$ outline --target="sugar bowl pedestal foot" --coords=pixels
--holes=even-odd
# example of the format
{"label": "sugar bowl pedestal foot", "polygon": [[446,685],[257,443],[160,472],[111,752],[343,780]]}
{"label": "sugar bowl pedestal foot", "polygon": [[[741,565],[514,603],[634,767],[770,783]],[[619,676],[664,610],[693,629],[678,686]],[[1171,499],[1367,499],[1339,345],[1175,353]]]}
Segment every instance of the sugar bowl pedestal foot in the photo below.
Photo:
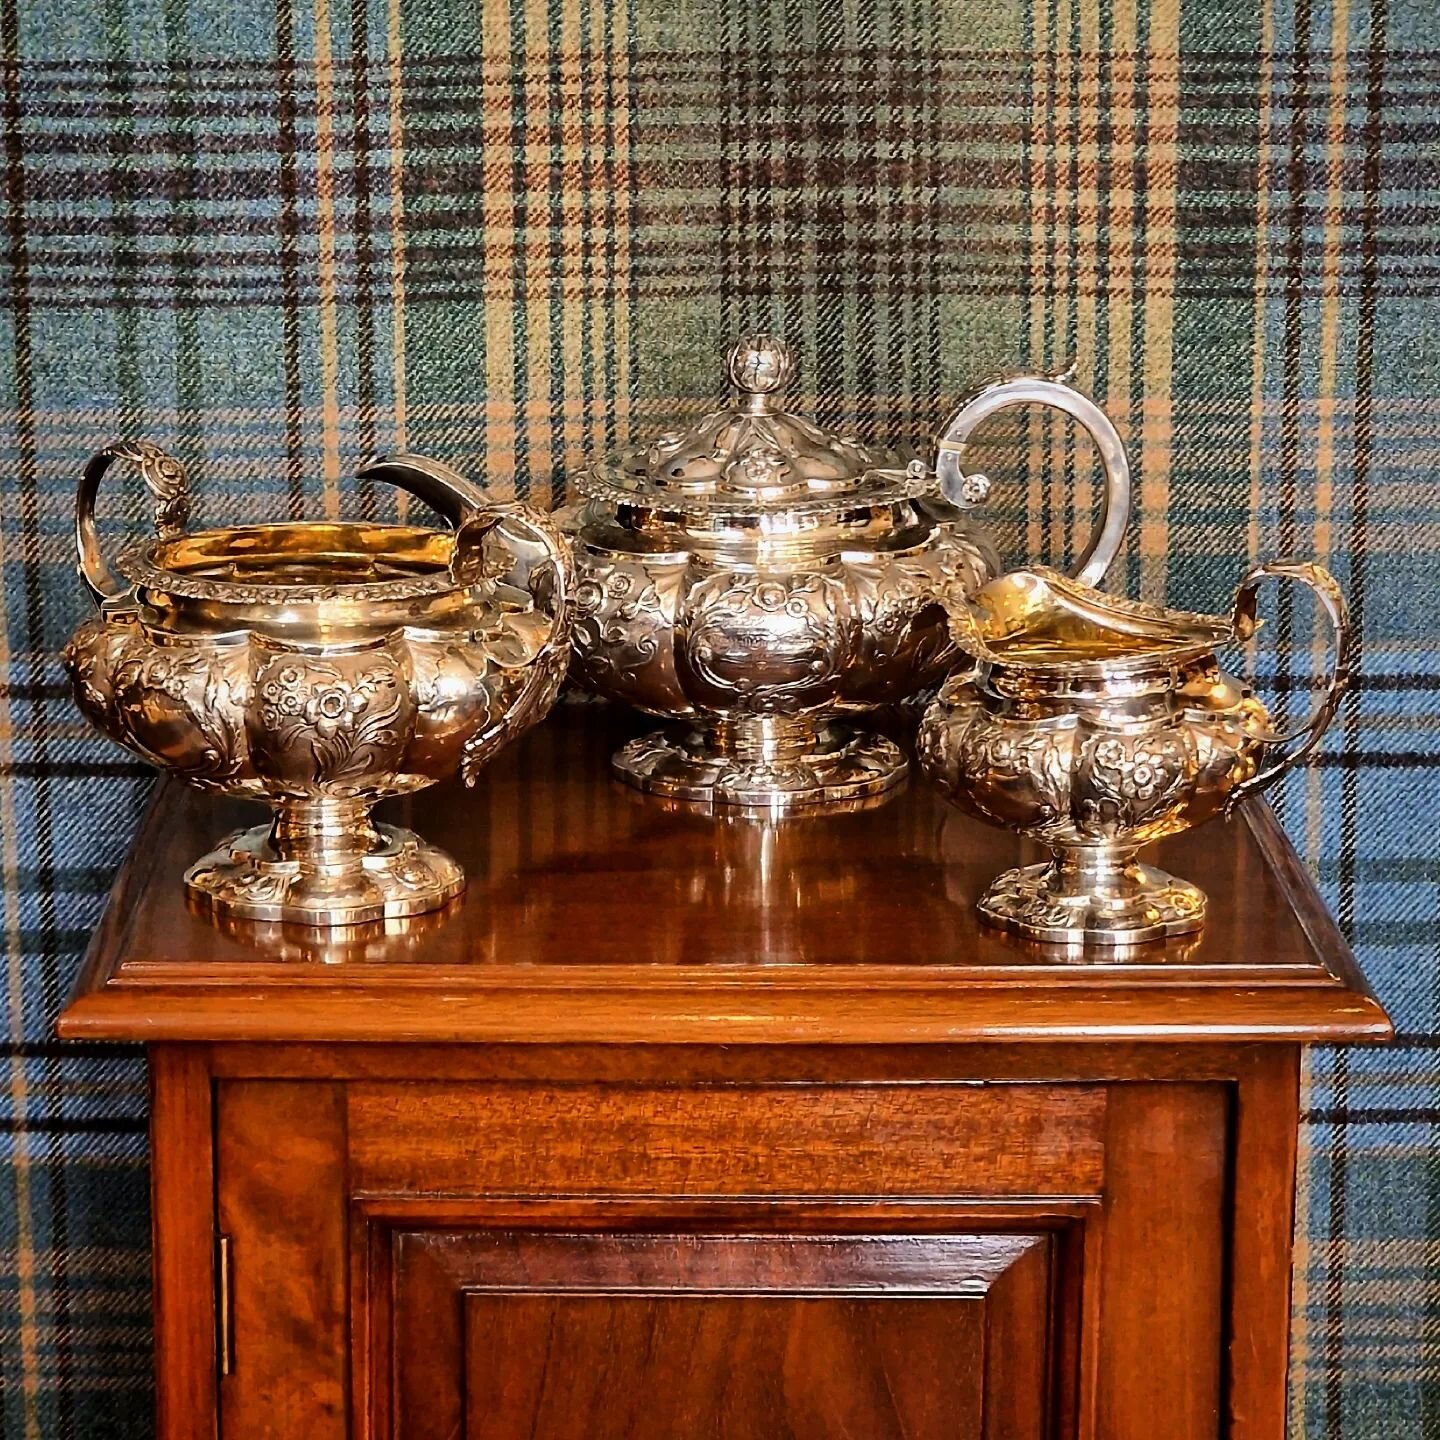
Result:
{"label": "sugar bowl pedestal foot", "polygon": [[424,841],[410,830],[372,822],[363,803],[330,802],[282,806],[273,823],[233,833],[186,871],[186,892],[203,908],[234,918],[322,926],[346,926],[418,915],[441,907],[464,890],[463,869],[445,851]]}

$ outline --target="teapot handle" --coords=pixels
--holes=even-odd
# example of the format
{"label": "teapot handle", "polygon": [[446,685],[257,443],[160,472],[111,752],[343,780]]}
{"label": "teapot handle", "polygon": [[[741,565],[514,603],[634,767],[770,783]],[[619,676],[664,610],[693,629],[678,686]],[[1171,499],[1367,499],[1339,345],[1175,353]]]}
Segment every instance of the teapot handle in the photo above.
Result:
{"label": "teapot handle", "polygon": [[1122,440],[1111,421],[1093,400],[1064,381],[1033,374],[1024,374],[987,383],[964,400],[937,443],[936,472],[944,497],[965,510],[984,501],[989,482],[982,476],[965,476],[959,462],[973,430],[984,420],[1003,410],[1034,403],[1056,408],[1076,420],[1090,435],[1100,454],[1106,480],[1096,521],[1088,541],[1070,573],[1083,584],[1097,585],[1119,552],[1128,520],[1131,496],[1130,471]]}
{"label": "teapot handle", "polygon": [[1280,757],[1234,787],[1225,801],[1225,813],[1228,818],[1243,799],[1263,790],[1314,750],[1332,721],[1351,682],[1354,638],[1343,593],[1331,573],[1319,564],[1285,560],[1258,565],[1245,577],[1235,597],[1234,632],[1237,640],[1246,641],[1257,631],[1257,598],[1259,586],[1268,579],[1291,579],[1312,589],[1324,612],[1333,634],[1333,663],[1328,684],[1319,704],[1301,727],[1284,733],[1268,731],[1258,736],[1268,751],[1272,748],[1284,750]]}
{"label": "teapot handle", "polygon": [[176,539],[184,533],[191,503],[186,470],[183,464],[149,441],[116,441],[97,452],[84,467],[76,495],[75,528],[78,570],[98,604],[123,594],[128,588],[116,577],[104,557],[95,518],[95,503],[102,478],[117,459],[134,464],[153,499],[153,528],[160,541]]}

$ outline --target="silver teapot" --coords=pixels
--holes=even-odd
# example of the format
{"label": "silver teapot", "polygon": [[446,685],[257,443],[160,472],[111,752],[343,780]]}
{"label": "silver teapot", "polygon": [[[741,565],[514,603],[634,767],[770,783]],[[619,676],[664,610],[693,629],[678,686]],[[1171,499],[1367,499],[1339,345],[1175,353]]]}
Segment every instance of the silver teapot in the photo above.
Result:
{"label": "silver teapot", "polygon": [[1106,477],[1097,523],[1075,571],[1088,582],[1100,579],[1119,548],[1129,509],[1129,472],[1119,437],[1098,406],[1060,381],[1025,375],[984,386],[963,403],[940,441],[935,474],[920,460],[830,434],[785,408],[795,364],[790,347],[766,334],[740,340],[727,355],[730,401],[690,428],[620,452],[577,477],[584,505],[571,519],[577,579],[572,673],[590,690],[671,722],[628,743],[613,756],[614,771],[640,789],[687,801],[771,810],[850,801],[881,793],[904,778],[907,763],[897,744],[863,723],[865,714],[938,684],[957,655],[945,621],[944,596],[973,592],[1002,569],[995,546],[970,515],[989,493],[987,477],[963,472],[960,461],[973,428],[1000,410],[1033,402],[1053,406],[1079,420],[1099,446]]}

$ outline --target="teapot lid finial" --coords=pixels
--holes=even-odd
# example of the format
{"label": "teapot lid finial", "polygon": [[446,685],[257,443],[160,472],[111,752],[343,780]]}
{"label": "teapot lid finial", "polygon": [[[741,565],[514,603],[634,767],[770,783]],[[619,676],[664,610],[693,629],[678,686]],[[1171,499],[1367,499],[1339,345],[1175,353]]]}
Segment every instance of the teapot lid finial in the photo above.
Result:
{"label": "teapot lid finial", "polygon": [[781,410],[784,396],[796,368],[794,350],[778,336],[761,332],[742,337],[729,350],[726,357],[726,368],[737,398],[751,411],[769,412]]}

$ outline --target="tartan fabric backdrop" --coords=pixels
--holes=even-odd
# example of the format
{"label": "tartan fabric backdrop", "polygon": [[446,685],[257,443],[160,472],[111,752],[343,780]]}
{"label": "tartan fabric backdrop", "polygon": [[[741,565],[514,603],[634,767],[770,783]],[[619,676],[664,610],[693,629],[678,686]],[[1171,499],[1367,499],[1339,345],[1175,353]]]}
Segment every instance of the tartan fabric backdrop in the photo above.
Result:
{"label": "tartan fabric backdrop", "polygon": [[[1060,369],[1071,357],[1128,436],[1139,479],[1134,540],[1112,583],[1197,606],[1223,606],[1248,559],[1289,551],[1324,558],[1347,586],[1364,635],[1359,691],[1314,768],[1289,780],[1276,802],[1394,1014],[1403,1037],[1391,1051],[1312,1054],[1302,1158],[1294,1356],[1294,1434],[1312,1437],[1440,1436],[1440,1166],[1436,1162],[1437,745],[1440,403],[1440,65],[1430,0],[758,0],[246,0],[4,0],[0,31],[4,118],[0,397],[0,570],[5,660],[0,716],[7,1073],[0,1208],[0,1348],[5,1438],[147,1435],[150,1366],[143,1065],[130,1049],[55,1045],[51,1027],[150,781],[84,727],[68,701],[55,655],[86,603],[71,571],[70,504],[83,458],[116,434],[152,436],[195,466],[201,515],[215,522],[368,506],[343,478],[367,451],[404,445],[456,460],[500,490],[553,500],[568,466],[715,393],[718,348],[742,326],[763,322],[799,342],[821,415],[878,436],[929,434],[968,381],[1023,362]],[[1016,544],[1058,554],[1088,491],[1059,434],[1034,425],[1018,461],[996,460]],[[1279,608],[1261,679],[1298,716],[1324,663],[1303,605]]]}

